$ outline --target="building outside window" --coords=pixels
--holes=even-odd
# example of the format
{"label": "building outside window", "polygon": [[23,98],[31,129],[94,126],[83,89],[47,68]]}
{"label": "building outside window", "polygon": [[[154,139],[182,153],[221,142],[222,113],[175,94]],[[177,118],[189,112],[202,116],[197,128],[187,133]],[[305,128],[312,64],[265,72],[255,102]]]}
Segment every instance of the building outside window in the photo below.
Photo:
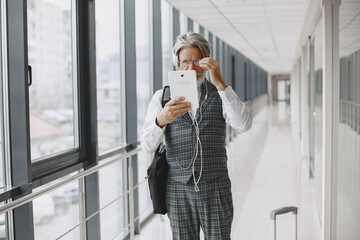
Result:
{"label": "building outside window", "polygon": [[136,64],[137,98],[137,104],[138,126],[138,133],[140,133],[142,127],[145,119],[146,113],[151,96],[152,88],[151,70],[150,51],[151,46],[150,43],[150,12],[149,8],[150,2],[149,0],[136,0],[135,3],[136,29]]}
{"label": "building outside window", "polygon": [[104,0],[102,1],[96,1],[95,6],[96,36],[96,66],[97,88],[98,145],[98,149],[100,153],[104,151],[109,150],[115,147],[123,146],[126,144],[125,139],[124,121],[123,120],[124,116],[123,97],[123,87],[121,75],[121,60],[120,13],[121,6],[118,0]]}
{"label": "building outside window", "polygon": [[41,0],[27,0],[28,48],[28,63],[32,69],[32,84],[29,88],[30,122],[31,146],[31,157],[33,162],[41,158],[73,149],[78,147],[77,106],[76,92],[77,92],[76,81],[77,83],[75,51],[73,28],[75,21],[73,17],[74,9],[72,0],[55,1]]}
{"label": "building outside window", "polygon": [[[152,89],[153,84],[152,75],[152,68],[151,41],[150,34],[151,24],[150,5],[152,1],[148,0],[136,0],[135,3],[136,37],[136,61],[137,107],[137,121],[138,135],[139,135],[144,123],[146,114],[152,95],[153,90]],[[139,209],[140,221],[149,214],[152,212],[152,204],[150,199],[146,176],[146,168],[150,165],[153,155],[142,151],[138,155],[138,179],[139,205]]]}
{"label": "building outside window", "polygon": [[169,84],[168,79],[168,71],[169,71],[173,70],[172,57],[171,48],[172,50],[172,39],[171,41],[172,31],[171,29],[172,25],[172,15],[171,17],[172,7],[165,0],[161,0],[161,21],[162,43],[162,57],[163,85],[167,85]]}

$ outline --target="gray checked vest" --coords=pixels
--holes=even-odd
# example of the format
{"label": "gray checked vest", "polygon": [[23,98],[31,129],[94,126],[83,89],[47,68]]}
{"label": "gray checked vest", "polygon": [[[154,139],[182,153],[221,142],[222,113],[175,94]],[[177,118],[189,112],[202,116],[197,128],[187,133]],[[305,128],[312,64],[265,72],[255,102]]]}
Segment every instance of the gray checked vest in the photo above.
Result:
{"label": "gray checked vest", "polygon": [[[202,148],[203,169],[200,181],[204,181],[222,176],[227,176],[228,172],[227,165],[227,158],[225,146],[226,123],[223,117],[222,105],[222,101],[215,86],[207,80],[201,85],[201,92],[199,105],[200,107],[197,111],[196,116],[198,123],[200,120],[199,131]],[[185,170],[181,168],[188,167],[195,152],[196,144],[196,136],[195,127],[189,114],[187,113],[178,117],[171,123],[166,126],[165,134],[166,154],[167,160],[170,167],[169,174],[169,178],[177,182],[187,183],[192,175],[192,166]],[[195,161],[195,168],[196,180],[201,168],[200,152]],[[205,100],[207,88],[208,95]],[[179,163],[183,167],[179,168]]]}

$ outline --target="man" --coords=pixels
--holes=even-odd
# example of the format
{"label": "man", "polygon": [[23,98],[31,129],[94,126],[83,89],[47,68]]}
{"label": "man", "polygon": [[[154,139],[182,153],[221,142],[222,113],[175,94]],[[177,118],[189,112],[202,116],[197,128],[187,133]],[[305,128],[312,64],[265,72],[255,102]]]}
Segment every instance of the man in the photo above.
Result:
{"label": "man", "polygon": [[[190,32],[186,34],[178,36],[173,49],[173,62],[178,70],[195,70],[197,74],[198,91],[200,96],[199,105],[195,115],[196,121],[191,117],[189,112],[191,108],[190,103],[182,102],[184,98],[175,98],[170,101],[162,109],[161,104],[162,90],[158,90],[151,100],[141,135],[141,143],[144,150],[153,153],[165,136],[165,142],[167,153],[167,160],[170,167],[166,194],[168,213],[174,240],[194,240],[199,239],[200,226],[203,230],[205,239],[220,240],[230,239],[231,226],[233,218],[233,206],[230,180],[228,176],[227,158],[225,146],[226,122],[239,132],[244,132],[252,126],[252,119],[251,115],[231,87],[226,84],[221,75],[219,63],[210,57],[210,45],[204,37],[200,34]],[[205,79],[205,71],[209,72],[211,83]]]}

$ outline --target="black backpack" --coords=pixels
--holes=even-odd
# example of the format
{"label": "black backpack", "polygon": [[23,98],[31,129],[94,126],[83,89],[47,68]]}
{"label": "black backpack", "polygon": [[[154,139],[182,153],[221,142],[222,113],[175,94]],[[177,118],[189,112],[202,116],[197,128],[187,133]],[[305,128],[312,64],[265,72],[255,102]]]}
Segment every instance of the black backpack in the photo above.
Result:
{"label": "black backpack", "polygon": [[[153,204],[154,213],[157,214],[163,214],[163,215],[167,213],[166,198],[166,189],[169,167],[166,158],[166,149],[164,144],[161,142],[155,153],[153,160],[151,164],[147,170],[147,175],[151,199]],[[162,107],[164,107],[167,102],[170,101],[170,90],[169,86],[165,86],[163,91],[162,98]]]}

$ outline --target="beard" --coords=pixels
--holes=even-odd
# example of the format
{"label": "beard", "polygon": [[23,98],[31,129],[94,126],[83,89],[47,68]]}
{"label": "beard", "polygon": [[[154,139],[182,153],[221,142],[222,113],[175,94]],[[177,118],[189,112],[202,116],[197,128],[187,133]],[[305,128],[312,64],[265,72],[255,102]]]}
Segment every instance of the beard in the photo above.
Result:
{"label": "beard", "polygon": [[199,92],[200,88],[201,85],[205,80],[206,71],[205,71],[201,74],[197,74],[197,86]]}

